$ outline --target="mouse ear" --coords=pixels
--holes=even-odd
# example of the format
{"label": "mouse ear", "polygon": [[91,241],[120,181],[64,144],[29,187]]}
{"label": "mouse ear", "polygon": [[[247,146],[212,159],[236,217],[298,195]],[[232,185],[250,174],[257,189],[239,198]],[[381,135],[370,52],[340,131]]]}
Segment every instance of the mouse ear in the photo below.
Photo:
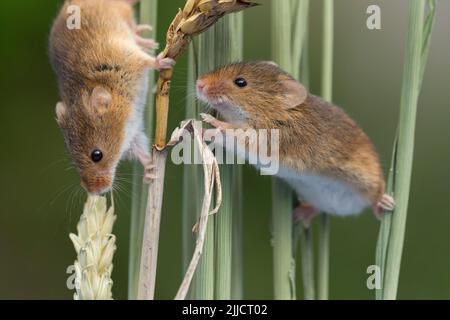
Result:
{"label": "mouse ear", "polygon": [[67,109],[64,103],[62,102],[58,102],[55,109],[56,113],[56,119],[58,123],[61,123],[66,112],[66,108]]}
{"label": "mouse ear", "polygon": [[98,86],[96,87],[95,87],[91,95],[90,102],[91,107],[100,112],[103,112],[107,110],[111,103],[112,99],[112,97],[108,90],[107,91],[104,87]]}
{"label": "mouse ear", "polygon": [[300,105],[305,102],[308,94],[304,86],[295,80],[289,77],[281,76],[280,78],[280,82],[283,88],[284,100],[285,98],[287,108],[289,109]]}
{"label": "mouse ear", "polygon": [[261,61],[261,63],[277,67],[279,67],[279,66],[276,62],[272,61]]}

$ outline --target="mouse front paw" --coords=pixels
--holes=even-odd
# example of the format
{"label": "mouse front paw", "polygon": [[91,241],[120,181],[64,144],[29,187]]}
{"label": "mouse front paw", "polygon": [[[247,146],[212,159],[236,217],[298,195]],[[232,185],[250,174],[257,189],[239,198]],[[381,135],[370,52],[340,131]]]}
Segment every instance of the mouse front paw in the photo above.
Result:
{"label": "mouse front paw", "polygon": [[227,129],[234,129],[234,127],[230,124],[219,120],[212,116],[212,115],[204,113],[201,113],[200,115],[203,121],[220,130],[223,131]]}
{"label": "mouse front paw", "polygon": [[144,168],[144,183],[148,184],[157,179],[157,176],[154,171],[155,171],[156,165],[149,163]]}
{"label": "mouse front paw", "polygon": [[153,162],[152,157],[145,149],[141,147],[137,144],[133,144],[133,153],[139,161],[143,167],[144,169],[144,175],[143,179],[144,183],[148,184],[157,178],[155,171],[156,166]]}
{"label": "mouse front paw", "polygon": [[140,35],[144,32],[149,32],[153,31],[153,27],[147,24],[140,24],[142,25],[137,25],[134,30],[136,34]]}
{"label": "mouse front paw", "polygon": [[154,165],[152,161],[151,156],[147,155],[149,156],[142,156],[138,159],[144,168],[144,175],[143,179],[144,183],[148,184],[157,179],[157,175],[155,173],[156,165]]}

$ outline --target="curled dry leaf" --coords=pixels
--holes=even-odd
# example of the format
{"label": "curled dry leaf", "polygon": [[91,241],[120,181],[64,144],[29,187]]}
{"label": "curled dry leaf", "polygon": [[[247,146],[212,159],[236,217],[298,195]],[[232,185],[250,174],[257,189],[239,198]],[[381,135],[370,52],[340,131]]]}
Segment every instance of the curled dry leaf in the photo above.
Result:
{"label": "curled dry leaf", "polygon": [[164,52],[164,56],[175,59],[181,55],[189,43],[191,37],[201,33],[205,31],[214,24],[222,17],[227,14],[240,11],[258,5],[250,1],[242,0],[188,0],[185,5],[184,9],[179,11],[169,28],[167,35],[167,44]]}

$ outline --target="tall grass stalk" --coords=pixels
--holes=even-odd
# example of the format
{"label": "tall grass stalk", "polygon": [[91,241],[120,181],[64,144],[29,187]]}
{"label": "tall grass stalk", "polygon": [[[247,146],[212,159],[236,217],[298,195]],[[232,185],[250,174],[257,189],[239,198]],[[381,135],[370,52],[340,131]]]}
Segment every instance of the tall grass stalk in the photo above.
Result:
{"label": "tall grass stalk", "polygon": [[[143,183],[143,169],[142,165],[136,162],[133,166],[132,191],[131,213],[130,234],[129,255],[128,288],[128,299],[133,300],[137,299],[140,259],[144,227],[145,213],[148,190],[148,186]],[[145,37],[153,35],[156,39],[157,14],[158,0],[141,0],[139,12],[139,20],[141,24],[148,24],[153,27],[153,31],[142,35]],[[152,134],[153,130],[154,112],[154,95],[155,73],[152,69],[149,73],[149,78],[147,104],[145,118],[146,128],[146,132],[148,136]]]}
{"label": "tall grass stalk", "polygon": [[[215,241],[216,257],[216,273],[215,298],[219,300],[231,300],[232,271],[233,227],[233,183],[233,169],[231,165],[225,165],[220,165],[220,170],[222,182],[223,194],[223,202],[216,218],[216,237]],[[218,29],[222,28],[218,25],[217,25]]]}
{"label": "tall grass stalk", "polygon": [[[277,178],[273,178],[272,185],[272,234],[273,256],[273,263],[274,299],[287,300],[295,299],[293,281],[293,250],[292,246],[293,242],[292,205],[293,201],[292,196],[292,191],[284,182]],[[292,71],[292,54],[290,49],[292,39],[291,35],[292,27],[292,21],[287,17],[291,17],[291,1],[272,1],[272,54],[274,61],[280,65],[280,67],[288,71]]]}
{"label": "tall grass stalk", "polygon": [[[232,211],[233,215],[232,222],[232,231],[231,280],[231,299],[236,300],[240,300],[244,299],[243,279],[243,192],[243,170],[242,166],[234,166],[232,169],[232,182],[231,191],[233,195],[232,202]],[[244,53],[243,49],[244,39],[244,13],[237,13],[230,17],[229,25],[231,36],[229,42],[229,49],[230,53],[229,62],[242,60]]]}
{"label": "tall grass stalk", "polygon": [[[321,94],[324,99],[331,102],[332,98],[333,70],[333,53],[334,31],[334,0],[324,0],[323,25],[323,42],[322,81],[322,92]],[[322,212],[319,223],[318,276],[318,299],[323,300],[328,299],[329,291],[329,217],[323,213]]]}
{"label": "tall grass stalk", "polygon": [[[197,269],[195,281],[195,292],[194,299],[203,300],[210,300],[214,299],[215,277],[215,257],[214,253],[215,217],[211,217],[208,224],[207,229],[203,254],[201,258]],[[206,32],[198,37],[197,75],[199,75],[214,69],[215,65],[215,59],[214,55],[215,51],[215,32],[216,24]]]}
{"label": "tall grass stalk", "polygon": [[[238,261],[234,264],[233,258],[239,258],[239,254],[233,255],[233,249],[241,250],[242,243],[233,243],[233,236],[237,236],[237,239],[243,239],[238,233],[240,229],[239,222],[240,217],[235,217],[236,201],[243,201],[240,197],[236,200],[235,195],[234,188],[240,188],[238,184],[241,179],[239,175],[241,171],[237,170],[235,166],[225,164],[220,166],[223,194],[222,205],[216,218],[216,283],[215,298],[221,300],[228,300],[232,298],[232,274],[234,273],[236,277],[242,277],[242,263],[240,266]],[[238,13],[226,17],[217,23],[215,27],[215,68],[229,63],[241,60],[243,56],[243,13]],[[239,219],[233,224],[235,218]]]}
{"label": "tall grass stalk", "polygon": [[[194,226],[198,220],[198,214],[201,210],[202,204],[201,196],[204,192],[202,183],[199,182],[203,180],[202,171],[200,165],[184,165],[183,178],[182,222],[182,233],[183,275],[190,263],[194,248],[195,236],[192,231],[192,226]],[[198,75],[197,66],[197,58],[195,55],[198,49],[197,38],[190,45],[188,61],[187,99],[186,108],[186,119],[194,119],[201,112],[195,98],[195,83]],[[195,281],[191,287],[190,294],[195,286]],[[193,147],[191,152],[195,152]]]}
{"label": "tall grass stalk", "polygon": [[[299,78],[301,83],[307,88],[309,88],[309,56],[308,52],[309,42],[309,0],[304,0],[297,3],[298,7],[293,13],[297,15],[296,20],[296,34],[300,35],[294,39],[298,44],[293,46],[301,53],[297,54],[293,56],[301,56],[300,62],[295,59],[294,76]],[[297,236],[301,242],[301,263],[304,297],[305,300],[314,300],[316,295],[314,276],[314,254],[312,230],[311,228],[305,228],[300,222],[295,228],[295,236]],[[299,46],[299,40],[303,42],[303,46]]]}
{"label": "tall grass stalk", "polygon": [[240,300],[244,299],[243,268],[244,259],[243,254],[243,211],[243,175],[242,166],[234,167],[233,174],[233,185],[232,189],[233,195],[233,229],[232,240],[233,242],[232,251],[231,298],[233,300]]}
{"label": "tall grass stalk", "polygon": [[301,248],[302,268],[302,272],[304,292],[304,300],[314,300],[316,296],[315,290],[314,271],[314,262],[312,229],[311,227],[307,228],[300,226],[301,240]]}
{"label": "tall grass stalk", "polygon": [[[400,107],[400,114],[398,128],[398,133],[394,147],[392,166],[388,183],[388,192],[393,193],[396,203],[394,211],[385,215],[381,224],[377,248],[377,262],[382,270],[382,290],[377,292],[377,299],[393,300],[397,298],[398,284],[404,240],[413,161],[415,128],[417,107],[426,64],[434,21],[436,0],[411,0],[410,4],[409,23]],[[430,9],[427,19],[425,20],[426,3]]]}
{"label": "tall grass stalk", "polygon": [[[292,189],[284,182],[274,177],[272,184],[272,235],[274,274],[274,299],[296,299],[295,280],[295,249],[294,242],[296,238],[294,231],[292,212],[293,194]],[[272,23],[272,52],[273,60],[283,69],[289,72],[299,81],[300,75],[300,70],[304,45],[306,37],[309,5],[309,0],[291,0],[287,1],[271,1]],[[312,277],[308,277],[307,281],[314,281]],[[313,262],[303,260],[308,264]],[[308,260],[308,255],[304,257]]]}

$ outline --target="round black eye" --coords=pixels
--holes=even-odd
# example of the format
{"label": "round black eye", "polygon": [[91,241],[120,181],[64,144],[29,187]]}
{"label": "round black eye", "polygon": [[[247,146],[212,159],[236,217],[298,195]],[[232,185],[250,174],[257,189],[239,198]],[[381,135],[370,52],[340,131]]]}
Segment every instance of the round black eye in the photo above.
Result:
{"label": "round black eye", "polygon": [[247,86],[247,81],[243,78],[237,78],[234,82],[238,87],[242,88]]}
{"label": "round black eye", "polygon": [[103,157],[103,153],[99,150],[98,149],[94,150],[91,154],[91,158],[93,162],[97,163],[101,161]]}

